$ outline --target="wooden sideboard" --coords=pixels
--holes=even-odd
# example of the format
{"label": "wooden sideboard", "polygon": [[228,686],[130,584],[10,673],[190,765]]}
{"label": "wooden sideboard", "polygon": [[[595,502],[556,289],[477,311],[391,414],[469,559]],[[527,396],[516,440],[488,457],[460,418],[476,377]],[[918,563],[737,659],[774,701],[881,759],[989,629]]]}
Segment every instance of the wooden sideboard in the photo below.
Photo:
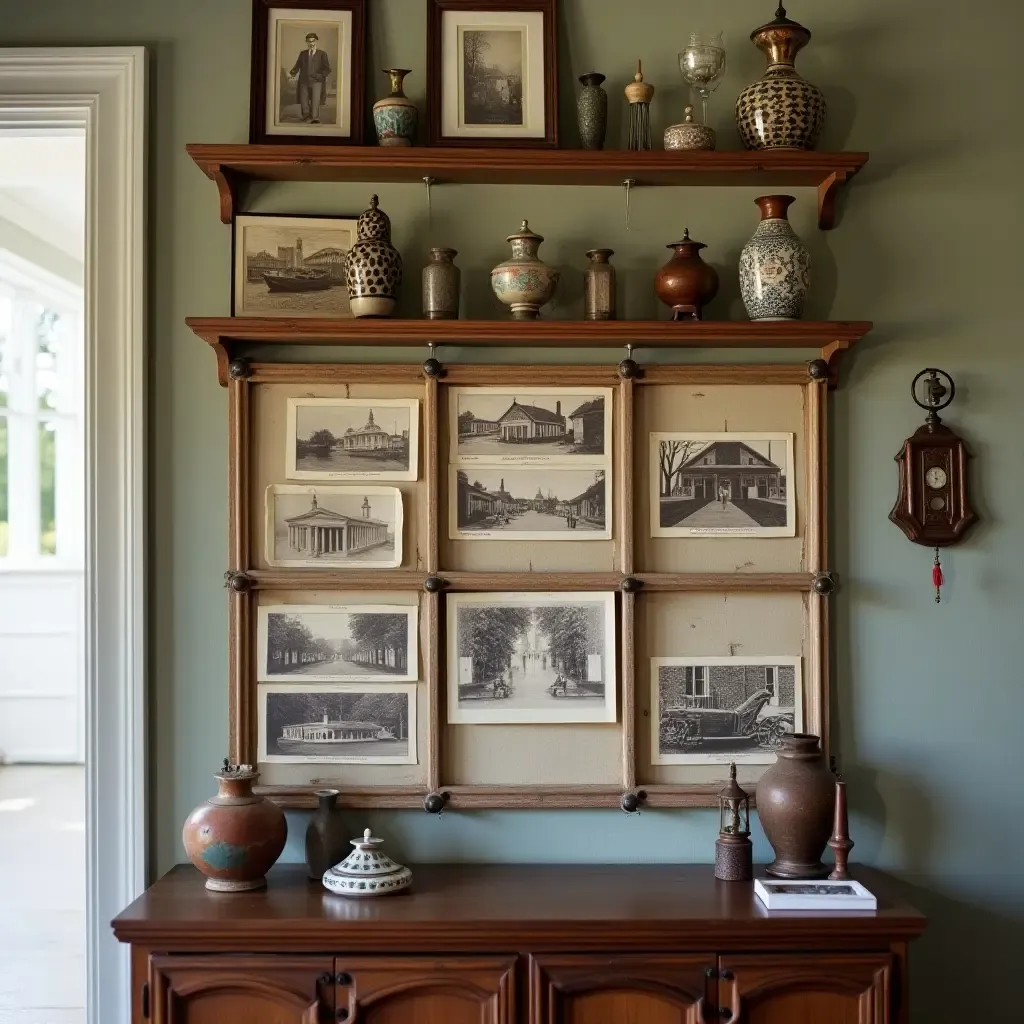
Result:
{"label": "wooden sideboard", "polygon": [[301,864],[275,867],[265,893],[209,893],[193,867],[177,866],[113,921],[115,935],[132,946],[133,1024],[514,1024],[906,1024],[908,1018],[907,943],[925,929],[924,916],[890,895],[886,876],[863,868],[855,874],[879,896],[878,912],[766,913],[749,884],[716,882],[710,866],[574,866],[440,865],[414,867],[414,891],[374,901],[346,900],[308,882]]}

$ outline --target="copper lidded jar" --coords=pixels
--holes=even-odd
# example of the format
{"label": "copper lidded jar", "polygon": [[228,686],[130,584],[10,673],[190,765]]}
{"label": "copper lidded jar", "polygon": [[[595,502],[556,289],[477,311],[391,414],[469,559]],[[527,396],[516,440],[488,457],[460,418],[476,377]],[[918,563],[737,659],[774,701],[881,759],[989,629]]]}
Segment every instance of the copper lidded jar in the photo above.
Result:
{"label": "copper lidded jar", "polygon": [[614,252],[610,249],[592,249],[585,253],[590,262],[584,274],[584,317],[588,320],[616,320],[616,271],[609,261]]}
{"label": "copper lidded jar", "polygon": [[718,274],[714,268],[703,261],[699,251],[706,248],[705,243],[691,240],[687,228],[682,239],[666,246],[675,251],[673,256],[655,275],[655,292],[658,298],[672,309],[673,319],[702,319],[703,307],[713,299],[718,292],[719,284]]}

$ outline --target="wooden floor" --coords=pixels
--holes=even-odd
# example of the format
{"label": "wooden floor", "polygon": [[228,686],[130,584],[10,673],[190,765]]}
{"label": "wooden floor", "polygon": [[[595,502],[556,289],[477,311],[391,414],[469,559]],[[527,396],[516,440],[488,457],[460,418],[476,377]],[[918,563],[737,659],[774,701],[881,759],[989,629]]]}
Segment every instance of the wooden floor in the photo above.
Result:
{"label": "wooden floor", "polygon": [[85,885],[84,768],[80,766],[16,766],[0,766],[0,1024],[85,1024]]}

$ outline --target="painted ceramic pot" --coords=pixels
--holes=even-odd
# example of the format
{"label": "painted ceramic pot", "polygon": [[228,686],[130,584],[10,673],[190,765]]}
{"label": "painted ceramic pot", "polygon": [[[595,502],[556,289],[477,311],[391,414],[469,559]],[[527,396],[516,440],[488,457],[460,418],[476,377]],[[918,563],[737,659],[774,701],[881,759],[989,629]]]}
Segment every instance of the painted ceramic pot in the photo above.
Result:
{"label": "painted ceramic pot", "polygon": [[795,200],[791,195],[760,196],[755,202],[761,210],[762,218],[752,237],[742,248],[739,264],[741,293],[750,320],[757,321],[800,319],[810,284],[810,255],[806,246],[793,230],[787,218],[787,209]]}
{"label": "painted ceramic pot", "polygon": [[403,275],[402,257],[391,243],[391,220],[378,206],[378,196],[372,195],[369,208],[359,218],[357,224],[357,240],[351,248],[346,258],[347,283],[351,309],[354,317],[387,317],[394,311]]}
{"label": "painted ceramic pot", "polygon": [[719,289],[719,278],[715,268],[705,263],[700,255],[700,251],[707,246],[703,243],[691,240],[687,228],[682,239],[666,246],[674,251],[674,256],[655,274],[655,292],[658,298],[673,310],[673,319],[701,319],[704,306],[714,298]]}
{"label": "painted ceramic pot", "polygon": [[775,763],[762,776],[757,785],[756,804],[762,827],[777,857],[765,870],[776,877],[807,879],[827,876],[830,869],[820,859],[832,831],[835,795],[835,778],[824,763],[819,736],[796,733],[785,735]]}
{"label": "painted ceramic pot", "polygon": [[736,104],[736,116],[739,133],[747,149],[813,149],[823,126],[826,113],[826,101],[820,90],[800,76],[795,69],[796,54],[810,41],[811,33],[805,27],[788,18],[784,7],[780,3],[775,20],[756,29],[751,35],[751,39],[767,58],[768,64],[764,77],[741,91]]}
{"label": "painted ceramic pot", "polygon": [[697,123],[693,119],[693,106],[687,105],[684,109],[684,122],[666,127],[663,138],[664,150],[714,150],[716,145],[716,136],[715,131],[706,125]]}
{"label": "painted ceramic pot", "polygon": [[325,872],[322,879],[323,885],[330,891],[347,897],[366,898],[394,895],[411,887],[412,873],[410,869],[395,862],[380,850],[384,840],[373,837],[370,829],[365,829],[363,837],[349,841],[355,849],[341,862]]}
{"label": "painted ceramic pot", "polygon": [[233,766],[226,762],[216,777],[218,781],[218,793],[191,813],[183,826],[183,842],[188,856],[197,869],[206,876],[206,888],[216,891],[232,892],[259,889],[266,885],[266,873],[282,854],[287,838],[287,824],[283,811],[264,797],[253,794],[252,788],[260,774],[248,765]]}
{"label": "painted ceramic pot", "polygon": [[528,223],[524,219],[520,231],[507,237],[512,249],[512,257],[491,270],[491,285],[499,300],[510,307],[514,319],[537,319],[540,308],[553,297],[559,280],[559,272],[539,259],[537,252],[545,238],[530,231]]}
{"label": "painted ceramic pot", "polygon": [[424,316],[428,319],[458,319],[460,296],[461,272],[452,260],[459,254],[454,249],[439,247],[429,249],[429,261],[422,271],[422,292]]}
{"label": "painted ceramic pot", "polygon": [[605,79],[603,74],[592,72],[580,76],[579,81],[583,87],[578,96],[578,119],[581,145],[584,150],[603,150],[607,128],[608,96],[601,86]]}
{"label": "painted ceramic pot", "polygon": [[329,789],[316,791],[318,806],[307,827],[305,838],[305,861],[310,880],[320,881],[324,873],[342,858],[347,847],[347,829],[337,804],[339,790]]}
{"label": "painted ceramic pot", "polygon": [[410,146],[414,144],[418,122],[418,109],[405,95],[403,89],[404,78],[411,72],[407,69],[386,69],[384,73],[390,77],[391,94],[379,100],[373,105],[373,118],[379,144],[386,147],[399,146]]}
{"label": "painted ceramic pot", "polygon": [[585,253],[590,262],[584,274],[584,288],[585,320],[616,320],[616,271],[609,261],[614,252],[610,249],[594,249]]}

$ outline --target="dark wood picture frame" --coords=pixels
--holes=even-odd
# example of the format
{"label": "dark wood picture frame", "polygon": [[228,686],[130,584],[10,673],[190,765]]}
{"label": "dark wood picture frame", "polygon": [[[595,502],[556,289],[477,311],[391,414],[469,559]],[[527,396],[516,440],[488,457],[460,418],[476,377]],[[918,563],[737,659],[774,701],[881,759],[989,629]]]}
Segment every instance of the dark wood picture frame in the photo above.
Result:
{"label": "dark wood picture frame", "polygon": [[[299,145],[303,144],[360,146],[364,143],[365,131],[366,79],[366,0],[253,0],[252,49],[250,76],[250,144]],[[272,9],[309,9],[327,12],[349,11],[352,15],[352,43],[350,99],[350,136],[342,137],[314,134],[271,134],[266,131],[267,97],[267,65],[269,42],[269,16]]]}
{"label": "dark wood picture frame", "polygon": [[[558,113],[558,53],[557,0],[427,0],[427,67],[428,145],[479,148],[557,148],[559,144]],[[544,62],[544,136],[534,138],[514,137],[470,138],[443,134],[443,73],[442,50],[443,20],[446,12],[490,12],[540,12],[543,16]]]}

